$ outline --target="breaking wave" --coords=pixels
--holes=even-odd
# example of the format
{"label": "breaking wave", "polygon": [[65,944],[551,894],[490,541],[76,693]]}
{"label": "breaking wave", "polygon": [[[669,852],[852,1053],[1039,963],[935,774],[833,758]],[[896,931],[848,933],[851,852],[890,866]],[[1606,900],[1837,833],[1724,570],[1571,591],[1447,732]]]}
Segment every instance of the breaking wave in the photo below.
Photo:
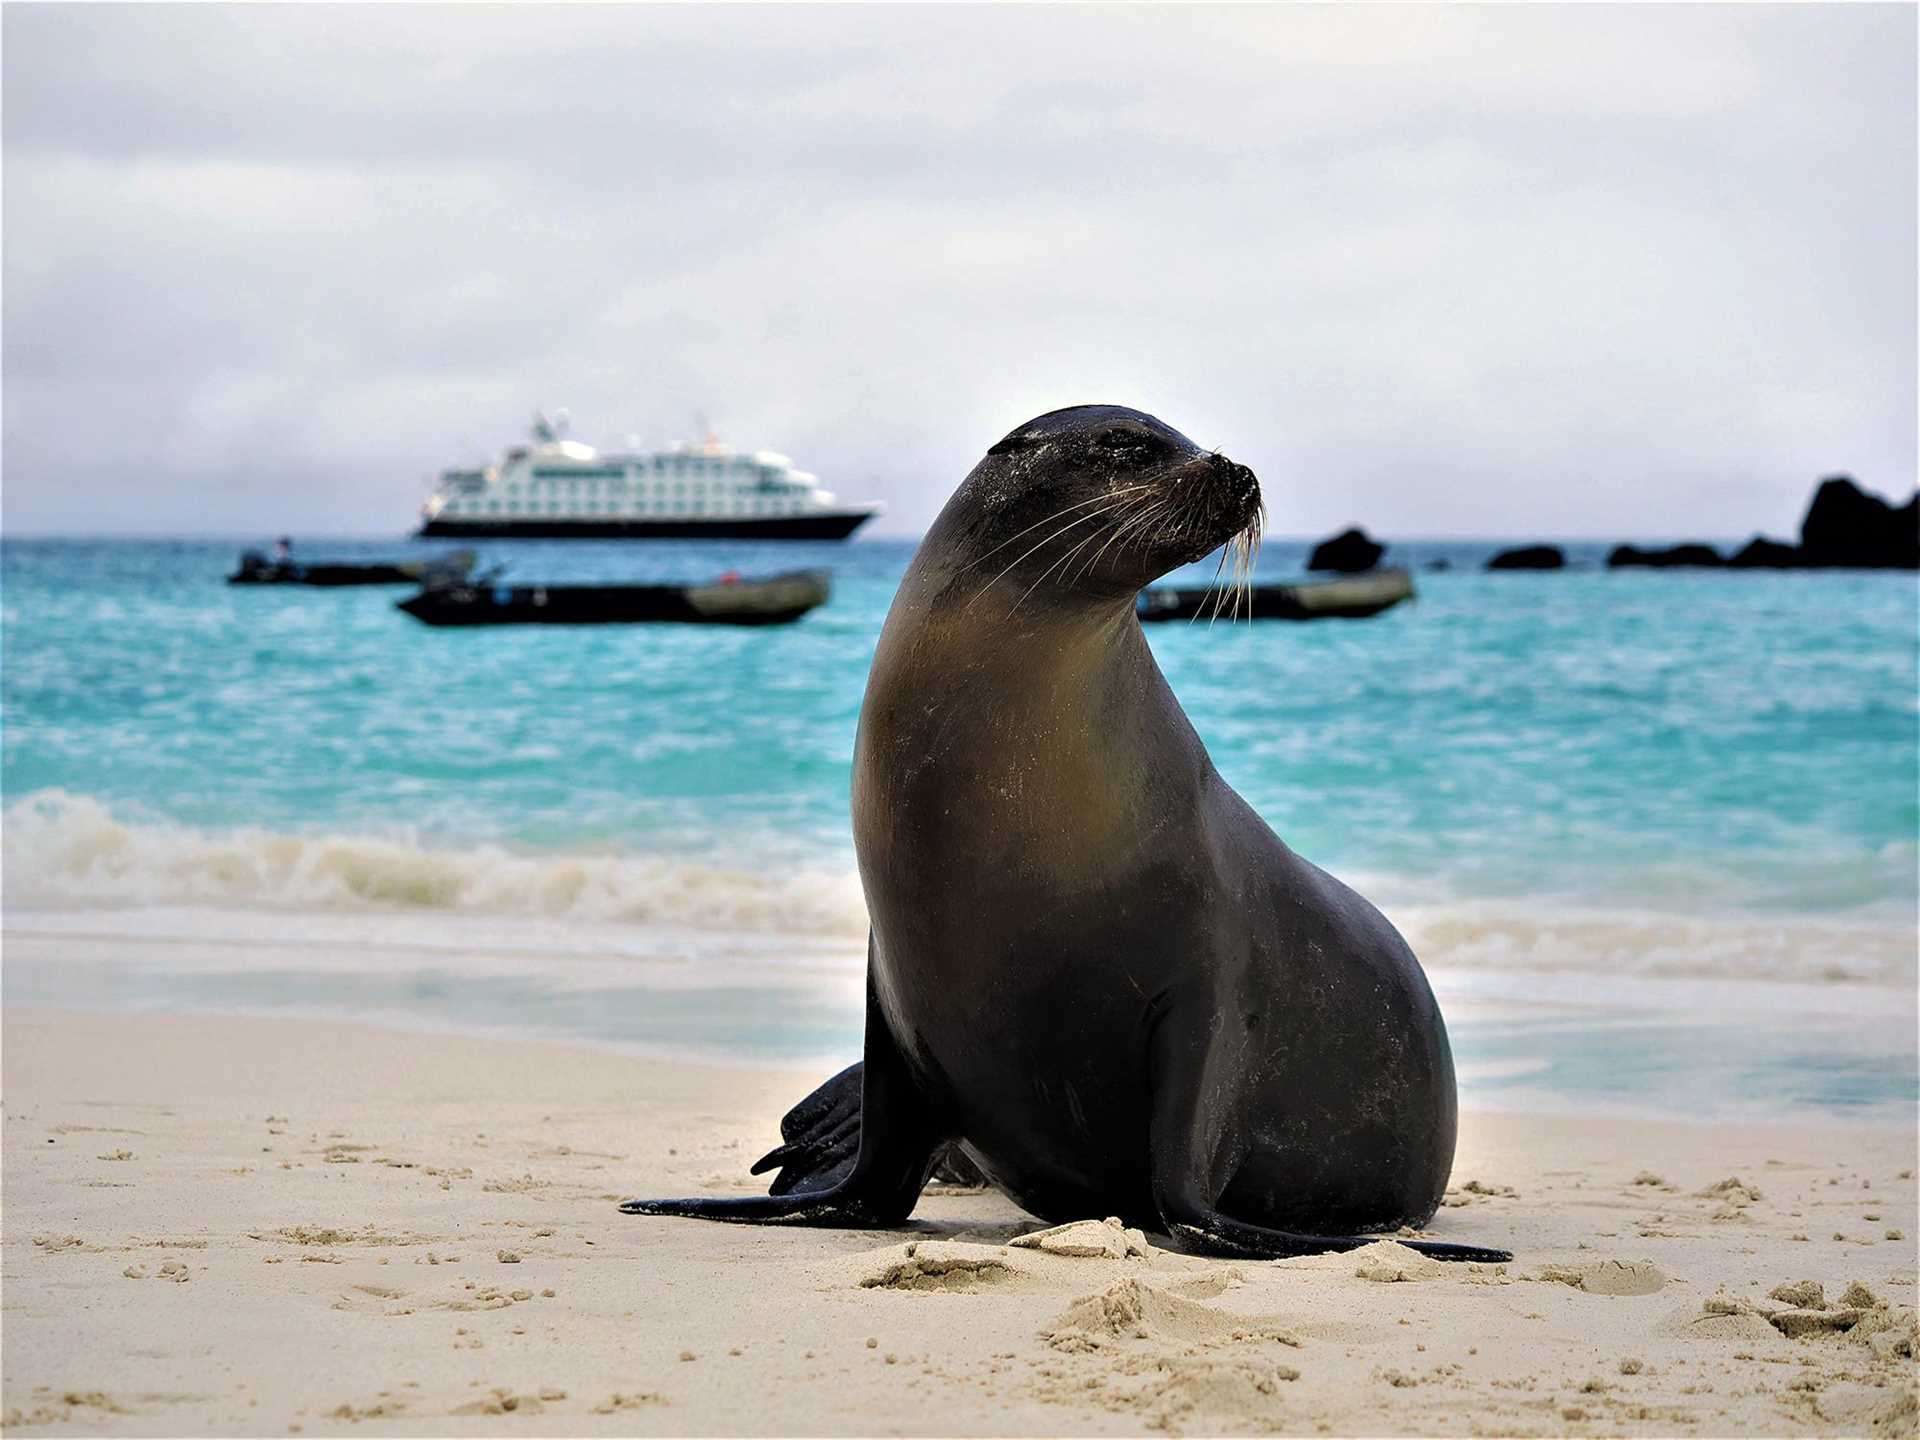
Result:
{"label": "breaking wave", "polygon": [[[193,904],[323,912],[422,911],[682,927],[724,932],[862,939],[867,921],[858,879],[850,870],[745,869],[658,856],[513,850],[495,845],[457,848],[398,838],[240,830],[221,834],[115,817],[99,800],[49,789],[16,801],[4,812],[4,895],[8,904],[42,906]],[[1364,893],[1387,897],[1386,911],[1429,969],[1868,984],[1912,989],[1917,979],[1915,927],[1903,920],[1571,908],[1509,900],[1397,903],[1390,897],[1420,893],[1405,877],[1373,877],[1358,883]]]}
{"label": "breaking wave", "polygon": [[95,799],[52,789],[21,799],[4,814],[4,894],[9,903],[36,905],[210,903],[312,910],[411,909],[861,937],[867,922],[857,877],[849,873],[744,870],[658,857],[514,851],[499,846],[441,847],[405,839],[328,834],[304,835],[245,829],[219,835],[171,825],[123,822]]}
{"label": "breaking wave", "polygon": [[1524,908],[1504,901],[1497,906],[1474,903],[1390,910],[1391,916],[1427,968],[1537,972],[1582,972],[1611,977],[1627,977],[1854,983],[1912,989],[1917,977],[1915,934],[1910,926],[1800,918],[1782,919],[1723,916],[1704,918],[1646,912],[1601,913]]}

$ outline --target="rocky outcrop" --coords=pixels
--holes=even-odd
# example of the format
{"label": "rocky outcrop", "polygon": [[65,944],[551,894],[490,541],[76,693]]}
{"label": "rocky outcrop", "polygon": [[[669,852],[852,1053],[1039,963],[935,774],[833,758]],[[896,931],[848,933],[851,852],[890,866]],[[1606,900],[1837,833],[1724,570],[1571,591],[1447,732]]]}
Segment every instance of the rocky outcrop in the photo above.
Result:
{"label": "rocky outcrop", "polygon": [[1607,568],[1645,567],[1650,568],[1717,568],[1726,565],[1723,557],[1709,546],[1701,543],[1688,543],[1670,547],[1645,549],[1631,545],[1621,545],[1614,548],[1607,557]]}
{"label": "rocky outcrop", "polygon": [[1353,528],[1322,541],[1313,548],[1306,567],[1312,571],[1331,571],[1341,573],[1359,573],[1376,568],[1385,552],[1386,547],[1375,542],[1360,529]]}
{"label": "rocky outcrop", "polygon": [[1803,564],[1798,547],[1757,535],[1727,560],[1729,568],[1742,568],[1783,569],[1798,568]]}
{"label": "rocky outcrop", "polygon": [[1884,498],[1863,490],[1849,475],[1835,475],[1821,480],[1801,525],[1800,564],[1823,568],[1920,568],[1920,491],[1905,505],[1897,508]]}
{"label": "rocky outcrop", "polygon": [[1498,552],[1487,561],[1485,568],[1490,571],[1511,570],[1551,570],[1565,568],[1565,554],[1558,546],[1535,545],[1509,549]]}

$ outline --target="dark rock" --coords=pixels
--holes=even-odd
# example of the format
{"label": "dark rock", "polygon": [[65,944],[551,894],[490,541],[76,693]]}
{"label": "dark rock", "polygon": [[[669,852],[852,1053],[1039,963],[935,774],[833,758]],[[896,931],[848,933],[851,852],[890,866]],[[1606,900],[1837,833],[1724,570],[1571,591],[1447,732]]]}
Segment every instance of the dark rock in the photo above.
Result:
{"label": "dark rock", "polygon": [[1772,540],[1762,536],[1755,536],[1749,543],[1727,560],[1729,568],[1759,568],[1778,569],[1799,568],[1803,563],[1800,550],[1795,546]]}
{"label": "dark rock", "polygon": [[1906,505],[1897,508],[1878,495],[1862,490],[1850,476],[1836,475],[1821,480],[1801,525],[1801,563],[1819,567],[1883,568],[1920,569],[1920,491]]}
{"label": "dark rock", "polygon": [[1444,557],[1429,560],[1423,568],[1430,572],[1444,572],[1452,570],[1451,561]]}
{"label": "dark rock", "polygon": [[1307,568],[1313,571],[1332,571],[1340,573],[1359,573],[1375,568],[1385,552],[1385,547],[1373,541],[1361,529],[1353,528],[1323,541],[1315,546],[1309,558]]}
{"label": "dark rock", "polygon": [[1533,545],[1500,551],[1489,559],[1485,568],[1489,570],[1549,570],[1565,568],[1565,554],[1559,547],[1550,545]]}
{"label": "dark rock", "polygon": [[1720,554],[1707,545],[1699,543],[1688,543],[1665,548],[1644,549],[1631,545],[1619,545],[1607,557],[1607,568],[1631,568],[1722,567],[1726,562]]}

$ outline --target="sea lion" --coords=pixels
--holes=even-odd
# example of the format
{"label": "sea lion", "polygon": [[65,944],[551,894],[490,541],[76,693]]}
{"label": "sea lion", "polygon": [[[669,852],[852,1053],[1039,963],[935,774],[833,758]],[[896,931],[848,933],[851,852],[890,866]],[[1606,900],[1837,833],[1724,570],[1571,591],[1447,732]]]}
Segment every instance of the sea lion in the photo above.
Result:
{"label": "sea lion", "polygon": [[[995,443],[945,505],[903,578],[876,650],[859,725],[852,779],[853,830],[870,919],[864,1060],[800,1103],[783,1127],[787,1142],[755,1168],[784,1167],[769,1196],[625,1201],[627,1213],[851,1227],[892,1227],[908,1219],[936,1160],[949,1145],[1020,1206],[1051,1222],[1115,1214],[1204,1254],[1265,1258],[1346,1249],[1434,1216],[1456,1145],[1456,1084],[1445,1026],[1421,967],[1401,937],[1370,903],[1289,849],[1220,776],[1153,659],[1134,611],[1141,586],[1224,545],[1257,539],[1262,497],[1253,472],[1131,408],[1089,405],[1043,414]],[[1441,1259],[1504,1260],[1503,1250],[1412,1241]]]}

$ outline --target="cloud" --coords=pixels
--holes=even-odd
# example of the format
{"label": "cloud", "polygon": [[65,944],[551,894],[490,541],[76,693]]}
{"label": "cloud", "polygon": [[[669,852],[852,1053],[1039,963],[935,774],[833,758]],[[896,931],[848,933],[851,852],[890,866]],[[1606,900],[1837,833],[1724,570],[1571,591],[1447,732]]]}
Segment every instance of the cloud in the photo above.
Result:
{"label": "cloud", "polygon": [[1908,7],[514,8],[14,6],[4,11],[5,523],[8,530],[403,531],[427,473],[510,442],[536,405],[569,404],[585,438],[683,439],[703,411],[738,443],[785,449],[847,497],[886,497],[892,530],[917,531],[988,442],[1027,415],[1090,398],[1137,404],[1256,466],[1281,532],[1310,533],[1358,519],[1388,534],[1628,534],[1790,532],[1813,476],[1840,467],[1895,492],[1915,476],[1915,13]]}

